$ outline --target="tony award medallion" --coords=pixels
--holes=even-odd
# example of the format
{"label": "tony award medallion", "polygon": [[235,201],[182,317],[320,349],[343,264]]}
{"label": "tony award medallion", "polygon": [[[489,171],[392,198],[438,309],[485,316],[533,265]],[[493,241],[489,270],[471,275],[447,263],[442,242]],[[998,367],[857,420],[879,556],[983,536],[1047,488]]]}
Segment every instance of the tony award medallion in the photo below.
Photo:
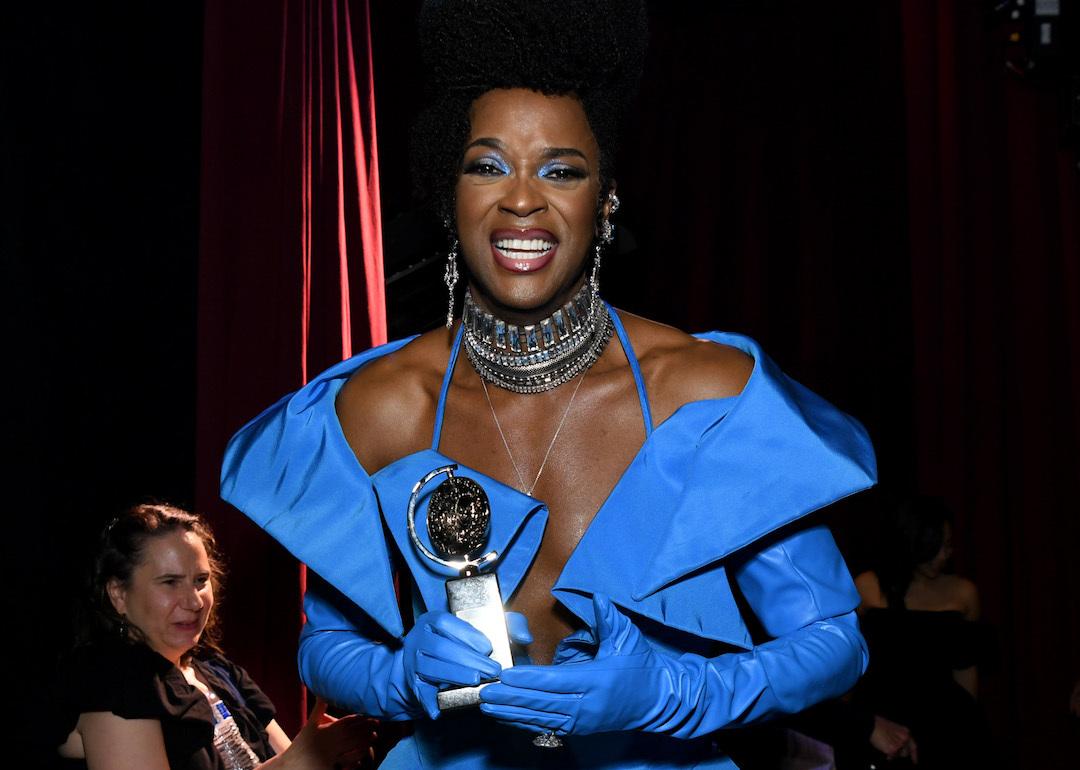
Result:
{"label": "tony award medallion", "polygon": [[[498,557],[495,551],[480,555],[489,535],[491,513],[488,498],[482,487],[474,480],[453,474],[458,465],[448,465],[433,470],[414,485],[409,501],[407,523],[411,542],[425,558],[458,571],[459,577],[446,581],[446,593],[450,612],[474,626],[490,640],[493,650],[491,657],[505,669],[513,665],[509,639],[497,577],[494,573],[483,573],[482,569],[493,564]],[[443,711],[479,705],[479,690],[491,682],[483,682],[476,686],[455,688],[439,691],[437,695],[438,707]],[[447,476],[432,493],[428,504],[427,533],[434,552],[426,547],[417,535],[415,527],[416,504],[423,488],[436,477],[443,474]]]}

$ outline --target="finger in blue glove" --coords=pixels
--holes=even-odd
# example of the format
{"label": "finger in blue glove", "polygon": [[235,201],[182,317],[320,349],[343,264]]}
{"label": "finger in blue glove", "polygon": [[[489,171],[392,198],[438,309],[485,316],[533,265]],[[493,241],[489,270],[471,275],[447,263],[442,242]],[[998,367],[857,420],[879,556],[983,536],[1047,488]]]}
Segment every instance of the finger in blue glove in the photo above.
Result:
{"label": "finger in blue glove", "polygon": [[526,617],[522,613],[509,611],[505,613],[508,634],[512,643],[520,645],[527,645],[533,642],[533,637],[528,627],[528,622]]}
{"label": "finger in blue glove", "polygon": [[481,710],[499,720],[533,732],[553,730],[561,734],[585,734],[619,730],[648,729],[666,726],[665,715],[678,710],[676,703],[681,698],[679,672],[674,660],[656,652],[629,619],[615,608],[606,597],[594,595],[595,636],[599,641],[595,656],[589,661],[548,666],[519,666],[504,672],[500,683],[490,685],[481,691]]}
{"label": "finger in blue glove", "polygon": [[711,658],[689,653],[673,656],[652,646],[635,625],[602,595],[594,596],[596,652],[591,660],[584,633],[567,650],[562,660],[578,661],[543,667],[525,665],[504,671],[501,682],[481,690],[481,710],[506,724],[536,732],[551,730],[562,735],[634,730],[662,733],[681,738],[696,738],[736,724],[746,724],[782,713],[794,713],[822,700],[842,694],[853,685],[861,671],[862,642],[853,613],[816,621],[743,652],[722,654]]}
{"label": "finger in blue glove", "polygon": [[405,637],[401,655],[401,663],[406,684],[412,692],[416,702],[433,720],[440,714],[436,698],[437,691],[443,686],[472,686],[499,675],[502,666],[488,656],[492,650],[489,640],[470,624],[445,611],[433,611],[421,615],[414,626]]}
{"label": "finger in blue glove", "polygon": [[576,663],[589,661],[594,658],[597,650],[597,644],[591,631],[587,628],[577,630],[562,639],[556,647],[552,661],[552,665],[559,665],[567,663]]}

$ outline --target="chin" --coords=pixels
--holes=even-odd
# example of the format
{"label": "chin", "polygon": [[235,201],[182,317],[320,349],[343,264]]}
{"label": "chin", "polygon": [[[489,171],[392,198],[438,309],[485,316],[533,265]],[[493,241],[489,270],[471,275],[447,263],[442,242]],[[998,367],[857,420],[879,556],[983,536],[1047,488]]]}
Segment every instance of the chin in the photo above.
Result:
{"label": "chin", "polygon": [[198,644],[201,639],[202,632],[201,630],[197,633],[192,635],[188,634],[181,636],[176,636],[169,640],[169,647],[174,650],[180,650],[185,655]]}
{"label": "chin", "polygon": [[474,288],[473,294],[492,312],[497,315],[503,310],[527,316],[532,315],[544,316],[569,299],[580,286],[580,280],[574,280],[567,285],[559,281],[555,286],[542,275],[523,275],[495,281],[490,284],[483,282]]}

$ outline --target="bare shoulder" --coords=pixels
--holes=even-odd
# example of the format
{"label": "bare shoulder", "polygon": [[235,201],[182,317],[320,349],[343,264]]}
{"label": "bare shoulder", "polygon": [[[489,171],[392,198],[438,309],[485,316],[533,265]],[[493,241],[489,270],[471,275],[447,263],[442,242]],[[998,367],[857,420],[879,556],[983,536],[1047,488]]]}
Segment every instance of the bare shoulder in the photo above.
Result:
{"label": "bare shoulder", "polygon": [[876,573],[872,571],[865,571],[856,576],[854,581],[860,597],[860,609],[877,608],[883,608],[887,606],[887,602],[883,593]]}
{"label": "bare shoulder", "polygon": [[753,370],[754,362],[751,357],[733,347],[699,339],[672,327],[620,311],[620,316],[630,337],[641,366],[657,422],[661,421],[684,404],[695,401],[735,396],[741,393]]}
{"label": "bare shoulder", "polygon": [[956,575],[944,575],[943,578],[949,578],[945,587],[952,603],[958,606],[967,620],[978,620],[980,613],[980,604],[977,586],[974,582],[964,577]]}
{"label": "bare shoulder", "polygon": [[339,391],[335,405],[339,421],[346,438],[361,464],[371,474],[393,461],[427,446],[442,377],[449,355],[449,346],[445,330],[439,329],[426,333],[399,349],[372,361],[359,369]]}

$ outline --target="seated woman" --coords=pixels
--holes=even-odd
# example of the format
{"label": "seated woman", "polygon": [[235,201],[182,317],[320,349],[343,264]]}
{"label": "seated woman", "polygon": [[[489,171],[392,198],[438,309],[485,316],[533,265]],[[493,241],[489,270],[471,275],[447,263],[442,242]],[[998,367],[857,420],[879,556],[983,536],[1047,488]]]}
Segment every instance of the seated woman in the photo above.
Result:
{"label": "seated woman", "polygon": [[278,770],[359,766],[370,757],[371,725],[354,715],[337,720],[325,715],[322,701],[292,744],[274,718],[274,706],[245,672],[222,655],[218,646],[214,604],[223,576],[210,529],[202,518],[169,505],[138,504],[110,522],[103,532],[94,562],[88,606],[80,621],[80,643],[61,667],[56,735],[59,754],[73,765],[98,770],[133,768],[148,770],[271,768]]}
{"label": "seated woman", "polygon": [[[871,652],[871,665],[856,691],[855,703],[875,714],[875,737],[887,734],[915,744],[920,767],[990,767],[989,737],[977,704],[977,661],[984,645],[979,624],[979,596],[974,582],[946,571],[952,551],[952,531],[949,514],[940,499],[914,498],[893,505],[875,569],[860,574],[855,581],[861,597],[862,628]],[[911,749],[900,746],[898,754],[907,755]]]}

